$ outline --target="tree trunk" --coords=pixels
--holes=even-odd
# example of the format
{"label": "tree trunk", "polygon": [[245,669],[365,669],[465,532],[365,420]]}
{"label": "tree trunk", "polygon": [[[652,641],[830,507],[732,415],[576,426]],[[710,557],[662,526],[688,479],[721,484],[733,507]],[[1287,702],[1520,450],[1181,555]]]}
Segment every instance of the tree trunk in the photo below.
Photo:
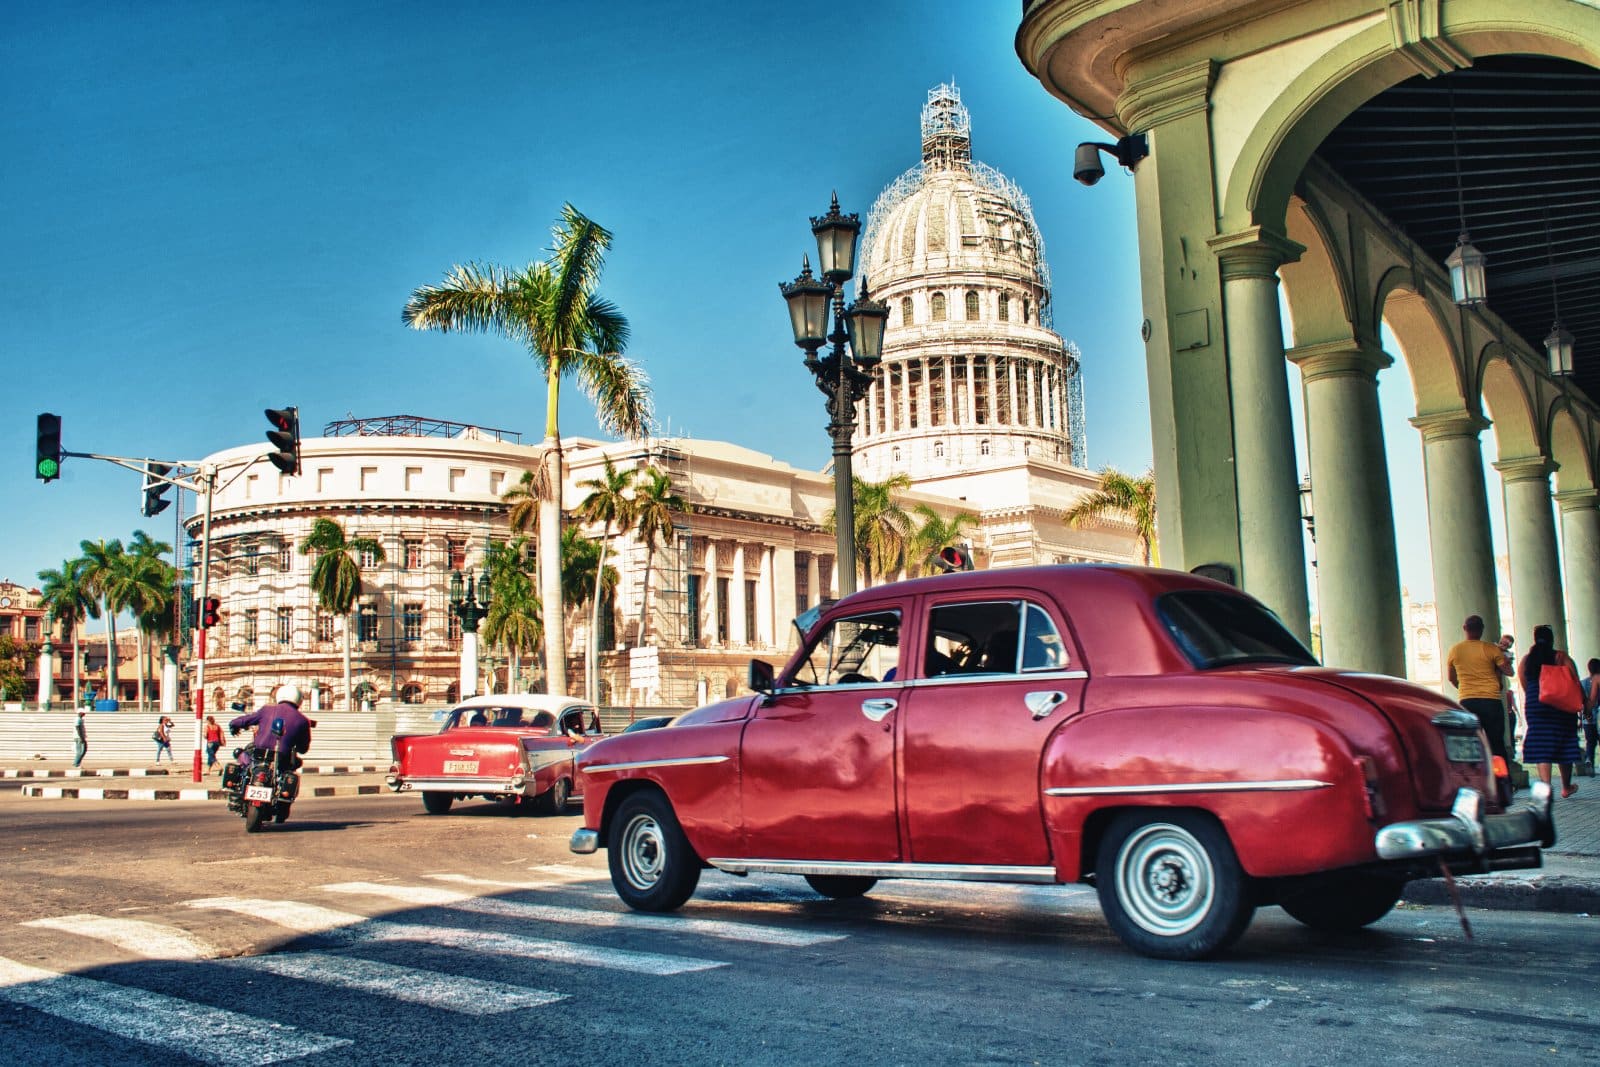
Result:
{"label": "tree trunk", "polygon": [[598,704],[598,687],[596,674],[598,662],[598,615],[600,607],[603,576],[609,532],[609,523],[603,529],[591,607],[588,639],[586,643],[586,684],[585,691],[587,700],[592,704]]}
{"label": "tree trunk", "polygon": [[646,560],[644,565],[638,630],[635,642],[640,647],[647,645],[646,637],[647,617],[649,602],[649,586],[654,554],[654,539],[647,546]]}
{"label": "tree trunk", "polygon": [[146,684],[147,668],[145,656],[145,632],[142,626],[136,624],[136,634],[138,667],[137,682],[137,693],[136,702],[141,711],[146,711]]}
{"label": "tree trunk", "polygon": [[544,649],[547,690],[552,695],[566,695],[568,691],[566,671],[566,632],[561,587],[561,508],[562,486],[560,443],[558,437],[547,435],[543,460],[546,465],[551,488],[550,498],[539,503],[538,561],[541,597],[544,619]]}
{"label": "tree trunk", "polygon": [[73,697],[74,707],[83,707],[80,666],[81,662],[78,636],[79,632],[79,622],[75,617],[71,623],[72,630],[71,639],[73,662]]}
{"label": "tree trunk", "polygon": [[345,711],[355,711],[354,695],[352,690],[350,613],[346,613],[343,617],[343,671],[344,691],[346,699]]}
{"label": "tree trunk", "polygon": [[119,699],[117,683],[116,626],[115,614],[102,596],[102,609],[108,621],[107,640],[106,688],[105,699]]}

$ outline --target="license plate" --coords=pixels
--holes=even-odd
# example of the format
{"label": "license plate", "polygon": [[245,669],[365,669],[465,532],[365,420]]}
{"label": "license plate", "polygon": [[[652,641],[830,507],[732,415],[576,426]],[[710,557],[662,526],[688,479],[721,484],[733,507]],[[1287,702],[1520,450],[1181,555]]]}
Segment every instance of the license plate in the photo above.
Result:
{"label": "license plate", "polygon": [[268,786],[248,786],[245,791],[245,797],[247,801],[268,803],[272,801],[272,788]]}
{"label": "license plate", "polygon": [[477,774],[479,769],[479,761],[475,760],[469,761],[444,761],[443,774]]}
{"label": "license plate", "polygon": [[1479,763],[1483,758],[1483,750],[1478,738],[1470,736],[1446,735],[1445,739],[1447,758],[1452,762]]}

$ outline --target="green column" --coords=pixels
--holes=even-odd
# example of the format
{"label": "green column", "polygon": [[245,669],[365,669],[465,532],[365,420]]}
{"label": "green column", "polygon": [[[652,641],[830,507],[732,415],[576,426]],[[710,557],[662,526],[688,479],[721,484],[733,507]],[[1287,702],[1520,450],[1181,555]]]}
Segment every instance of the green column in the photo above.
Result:
{"label": "green column", "polygon": [[1583,675],[1587,659],[1600,656],[1600,523],[1600,511],[1597,506],[1600,496],[1593,488],[1559,492],[1555,496],[1561,515],[1561,544],[1565,576],[1565,595],[1569,648]]}
{"label": "green column", "polygon": [[1324,662],[1329,665],[1405,677],[1403,622],[1392,508],[1376,381],[1377,372],[1393,361],[1377,346],[1349,340],[1295,348],[1290,356],[1302,370],[1317,543],[1319,604]]}
{"label": "green column", "polygon": [[1556,466],[1544,455],[1503,460],[1495,464],[1503,479],[1507,536],[1509,547],[1513,609],[1518,647],[1530,646],[1535,625],[1553,626],[1557,647],[1567,648],[1565,620],[1549,478]]}
{"label": "green column", "polygon": [[1477,614],[1485,620],[1486,634],[1492,640],[1502,633],[1480,441],[1481,432],[1490,424],[1481,415],[1464,411],[1417,416],[1410,423],[1421,432],[1437,622],[1442,646],[1448,649],[1466,616]]}

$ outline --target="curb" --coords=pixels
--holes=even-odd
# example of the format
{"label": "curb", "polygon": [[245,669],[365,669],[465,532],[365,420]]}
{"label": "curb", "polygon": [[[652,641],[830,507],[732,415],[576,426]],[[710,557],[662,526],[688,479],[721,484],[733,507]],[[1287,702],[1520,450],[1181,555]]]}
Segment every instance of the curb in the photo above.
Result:
{"label": "curb", "polygon": [[[1469,876],[1455,879],[1456,893],[1463,907],[1499,910],[1552,912],[1600,915],[1600,883],[1591,880],[1556,874],[1514,876],[1502,875],[1490,880],[1479,880]],[[1453,907],[1455,902],[1444,879],[1426,879],[1407,883],[1402,898],[1402,902]]]}
{"label": "curb", "polygon": [[[127,789],[92,787],[48,786],[25,786],[20,790],[23,796],[47,799],[120,800],[224,800],[227,794],[224,790],[203,788],[177,789],[141,788]],[[377,783],[351,786],[318,786],[302,790],[298,798],[367,795],[380,794],[383,787]]]}
{"label": "curb", "polygon": [[[179,772],[169,769],[127,768],[87,770],[77,768],[65,769],[29,769],[7,768],[0,771],[0,778],[10,779],[43,778],[130,777],[169,776]],[[345,774],[376,773],[385,768],[376,764],[354,764],[350,765],[305,765],[300,770],[300,774]],[[181,773],[187,775],[192,774],[191,768],[185,768]]]}

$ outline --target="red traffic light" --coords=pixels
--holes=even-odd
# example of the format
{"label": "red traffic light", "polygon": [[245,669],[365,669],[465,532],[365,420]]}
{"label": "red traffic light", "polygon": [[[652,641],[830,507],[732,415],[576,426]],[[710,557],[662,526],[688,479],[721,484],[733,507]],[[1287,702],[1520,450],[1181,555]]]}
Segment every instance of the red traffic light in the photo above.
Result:
{"label": "red traffic light", "polygon": [[938,562],[943,571],[947,573],[959,571],[970,571],[974,569],[970,552],[962,546],[947,546],[939,552]]}
{"label": "red traffic light", "polygon": [[268,453],[266,458],[279,470],[286,474],[297,475],[301,472],[300,451],[300,437],[297,407],[282,409],[265,409],[265,416],[274,429],[268,431],[266,437],[273,450]]}
{"label": "red traffic light", "polygon": [[199,621],[201,628],[209,629],[219,624],[220,620],[220,597],[210,596],[203,599],[200,603]]}

